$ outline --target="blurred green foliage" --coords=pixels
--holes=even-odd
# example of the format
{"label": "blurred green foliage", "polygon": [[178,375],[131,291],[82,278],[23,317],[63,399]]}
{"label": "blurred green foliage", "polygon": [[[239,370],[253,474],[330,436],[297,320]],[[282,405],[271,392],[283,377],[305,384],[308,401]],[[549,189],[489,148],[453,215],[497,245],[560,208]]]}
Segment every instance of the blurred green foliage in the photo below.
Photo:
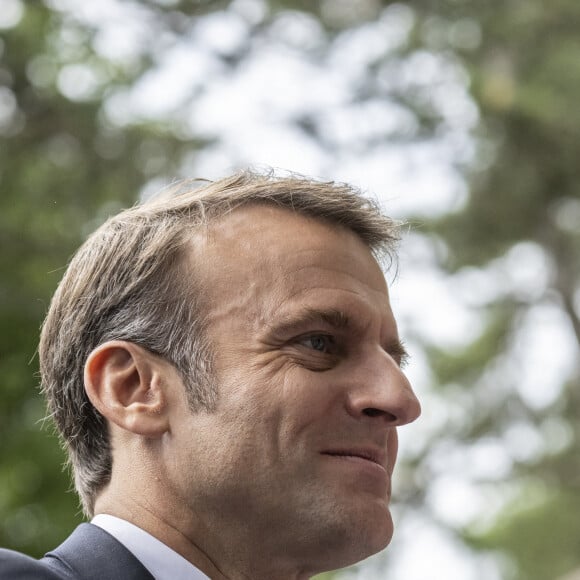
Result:
{"label": "blurred green foliage", "polygon": [[[64,537],[81,518],[76,497],[70,492],[69,475],[62,470],[64,458],[49,428],[40,431],[45,410],[37,392],[37,360],[35,355],[40,325],[66,262],[89,230],[121,207],[134,204],[136,194],[149,178],[145,149],[156,151],[156,173],[174,174],[178,151],[198,147],[195,142],[185,143],[177,139],[166,127],[136,124],[119,128],[105,119],[102,110],[104,95],[115,87],[121,87],[137,78],[148,65],[143,61],[128,71],[118,70],[91,49],[92,30],[39,2],[27,3],[19,24],[2,32],[0,44],[0,188],[1,192],[0,241],[3,250],[0,256],[0,391],[1,395],[0,418],[0,544],[38,556]],[[64,96],[58,87],[59,72],[78,62],[88,62],[107,73],[106,82],[78,102]]]}
{"label": "blurred green foliage", "polygon": [[[580,497],[580,356],[580,196],[578,159],[580,155],[580,117],[574,112],[580,88],[580,4],[564,0],[548,5],[538,1],[486,5],[469,2],[457,6],[456,17],[473,19],[481,29],[481,42],[475,50],[459,54],[471,77],[471,93],[478,105],[481,118],[477,131],[479,150],[472,165],[465,170],[470,188],[465,207],[428,224],[429,230],[445,243],[447,254],[442,264],[452,275],[470,267],[490,268],[522,243],[540,253],[550,273],[544,289],[540,270],[537,274],[538,291],[504,290],[496,299],[480,308],[487,326],[476,341],[455,352],[432,352],[431,362],[439,385],[464,384],[478,403],[477,421],[445,435],[463,441],[483,436],[502,439],[513,422],[525,423],[543,438],[543,449],[533,457],[515,461],[510,479],[519,490],[490,526],[466,531],[466,539],[475,546],[504,552],[512,563],[505,570],[506,577],[524,580],[552,580],[580,567],[580,520],[577,516]],[[530,406],[517,388],[521,378],[515,361],[507,374],[502,361],[522,339],[523,320],[538,307],[548,307],[560,312],[574,344],[576,363],[571,375],[564,378],[559,397],[543,409]],[[502,394],[497,397],[498,385],[503,385]],[[509,287],[510,271],[504,274]],[[553,437],[554,425],[560,436]]]}
{"label": "blurred green foliage", "polygon": [[[500,440],[514,420],[528,424],[546,439],[545,448],[531,459],[516,460],[508,482],[514,498],[489,524],[458,531],[473,548],[501,551],[511,560],[505,576],[522,580],[552,580],[580,566],[580,382],[578,365],[564,381],[559,397],[545,409],[532,408],[517,389],[518,372],[504,361],[517,341],[526,315],[542,304],[558,309],[566,320],[580,350],[579,292],[580,288],[580,118],[576,109],[580,86],[580,5],[575,0],[494,2],[441,0],[408,4],[414,22],[406,43],[396,50],[379,56],[361,75],[356,97],[361,101],[387,98],[378,72],[419,54],[429,53],[458,64],[468,75],[467,85],[478,112],[475,155],[457,161],[470,187],[464,205],[433,221],[420,217],[422,233],[444,248],[439,264],[452,277],[476,268],[486,273],[522,242],[539,250],[549,266],[549,279],[542,291],[523,294],[507,285],[494,299],[478,306],[484,329],[472,343],[451,351],[426,342],[435,387],[445,398],[467,393],[474,409],[473,420],[443,427],[440,435],[466,443],[484,436]],[[21,2],[22,18],[0,32],[0,362],[0,544],[38,556],[64,538],[80,519],[78,504],[62,466],[64,458],[49,427],[42,431],[43,405],[37,393],[36,343],[42,318],[68,258],[87,233],[110,214],[134,202],[136,195],[153,179],[167,180],[184,172],[184,163],[209,143],[172,121],[133,120],[124,123],[108,112],[107,103],[127,91],[155,65],[157,42],[176,42],[201,15],[227,9],[230,2],[144,1],[136,4],[148,12],[155,32],[149,46],[125,63],[114,62],[95,49],[96,29],[56,3]],[[341,2],[270,0],[270,10],[253,24],[249,35],[266,37],[276,14],[288,9],[310,13],[325,30],[327,44],[340,33],[373,20],[389,2],[366,1]],[[410,110],[419,124],[408,140],[445,133],[446,123],[436,102],[412,84],[389,89],[388,97]],[[436,440],[411,461],[415,475],[402,495],[422,503]],[[66,77],[77,67],[93,75],[87,89],[67,90]],[[316,119],[296,119],[297,125],[325,145],[325,137]],[[224,66],[234,70],[244,65],[244,50],[223,57]],[[554,424],[566,435],[564,444],[549,446]]]}

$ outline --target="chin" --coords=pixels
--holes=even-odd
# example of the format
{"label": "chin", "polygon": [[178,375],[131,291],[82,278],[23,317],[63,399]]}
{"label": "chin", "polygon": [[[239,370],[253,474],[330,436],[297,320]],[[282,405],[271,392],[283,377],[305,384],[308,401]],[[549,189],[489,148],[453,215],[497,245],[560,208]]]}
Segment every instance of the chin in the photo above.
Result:
{"label": "chin", "polygon": [[355,564],[379,552],[390,544],[393,534],[393,523],[387,499],[375,491],[371,494],[362,493],[358,490],[350,490],[346,495],[342,486],[334,493],[335,488],[325,488],[322,493],[318,485],[313,489],[302,489],[301,500],[307,499],[290,513],[298,522],[303,531],[299,549],[312,564],[311,570],[316,573],[339,569]]}
{"label": "chin", "polygon": [[388,502],[381,499],[378,501],[373,501],[356,506],[354,512],[351,516],[350,529],[352,530],[351,539],[353,546],[359,546],[361,551],[366,553],[363,557],[370,556],[382,550],[389,545],[392,539],[394,531],[393,520]]}
{"label": "chin", "polygon": [[353,548],[358,548],[357,561],[367,558],[379,552],[387,547],[390,543],[392,539],[394,530],[392,520],[390,514],[386,520],[374,526],[370,525],[359,535],[358,541],[353,541]]}
{"label": "chin", "polygon": [[336,532],[334,538],[327,547],[329,556],[324,571],[342,568],[355,564],[379,552],[387,547],[391,541],[393,534],[393,523],[389,510],[379,518],[377,513],[363,515],[359,513],[355,522],[351,517],[350,521],[343,522],[344,527]]}

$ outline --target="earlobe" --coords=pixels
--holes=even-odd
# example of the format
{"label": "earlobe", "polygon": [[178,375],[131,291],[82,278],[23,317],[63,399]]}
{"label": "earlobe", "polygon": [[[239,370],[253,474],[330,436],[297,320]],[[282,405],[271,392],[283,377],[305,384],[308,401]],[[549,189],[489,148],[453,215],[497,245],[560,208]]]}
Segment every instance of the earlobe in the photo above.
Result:
{"label": "earlobe", "polygon": [[91,352],[85,365],[84,374],[85,389],[88,397],[97,410],[107,419],[127,431],[147,437],[158,437],[169,430],[168,414],[166,408],[166,394],[164,389],[166,385],[164,374],[165,366],[156,356],[141,347],[127,341],[110,341],[101,345]]}

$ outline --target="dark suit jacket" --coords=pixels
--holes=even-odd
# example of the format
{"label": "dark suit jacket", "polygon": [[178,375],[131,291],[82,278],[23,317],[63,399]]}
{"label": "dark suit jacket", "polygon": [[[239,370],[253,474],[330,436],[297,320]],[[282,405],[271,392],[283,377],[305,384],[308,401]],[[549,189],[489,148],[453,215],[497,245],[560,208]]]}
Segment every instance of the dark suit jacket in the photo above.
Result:
{"label": "dark suit jacket", "polygon": [[0,549],[0,580],[155,580],[152,576],[133,554],[107,532],[91,524],[81,524],[59,547],[48,553],[42,559],[37,560],[13,551]]}

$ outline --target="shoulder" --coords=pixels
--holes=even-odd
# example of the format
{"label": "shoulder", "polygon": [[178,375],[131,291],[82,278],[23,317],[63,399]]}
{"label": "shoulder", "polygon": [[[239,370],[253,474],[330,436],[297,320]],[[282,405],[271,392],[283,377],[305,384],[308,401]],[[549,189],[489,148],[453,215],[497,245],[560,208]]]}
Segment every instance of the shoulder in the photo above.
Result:
{"label": "shoulder", "polygon": [[57,574],[41,562],[23,554],[13,551],[4,549],[0,549],[0,580],[56,580],[60,578]]}
{"label": "shoulder", "polygon": [[135,580],[155,580],[152,576],[137,558],[122,544],[106,531],[96,525],[85,523],[79,525],[69,537],[57,548],[46,554],[43,560],[54,572],[61,574],[63,578],[73,578],[77,580]]}
{"label": "shoulder", "polygon": [[106,580],[155,580],[152,576],[137,558],[110,534],[93,524],[81,524],[60,546],[48,553],[40,561],[19,553],[8,550],[0,549],[0,580]]}

